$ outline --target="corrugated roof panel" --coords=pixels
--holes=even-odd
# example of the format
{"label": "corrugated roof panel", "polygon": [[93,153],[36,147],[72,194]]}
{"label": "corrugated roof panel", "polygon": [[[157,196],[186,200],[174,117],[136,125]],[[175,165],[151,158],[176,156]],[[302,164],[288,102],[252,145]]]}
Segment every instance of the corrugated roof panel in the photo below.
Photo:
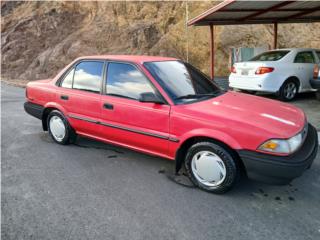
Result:
{"label": "corrugated roof panel", "polygon": [[305,9],[312,9],[316,7],[320,7],[320,1],[299,1],[295,2],[281,8],[282,9],[296,9],[296,8],[304,10]]}
{"label": "corrugated roof panel", "polygon": [[274,18],[283,18],[291,16],[295,14],[297,14],[301,12],[302,11],[295,11],[277,12],[273,11],[271,12],[267,12],[258,16],[255,18],[252,19],[257,19]]}
{"label": "corrugated roof panel", "polygon": [[256,1],[236,1],[232,3],[224,8],[225,9],[236,9],[240,10],[245,9],[255,9],[260,10],[268,8],[278,4],[283,1],[259,1],[259,3]]}
{"label": "corrugated roof panel", "polygon": [[212,15],[207,16],[204,20],[215,20],[220,19],[227,20],[236,19],[240,18],[245,17],[252,14],[252,12],[222,12],[218,12]]}
{"label": "corrugated roof panel", "polygon": [[253,1],[227,0],[217,5],[198,16],[192,19],[187,23],[190,25],[208,25],[212,24],[217,25],[223,25],[227,24],[231,25],[246,24],[263,24],[279,22],[279,23],[310,22],[320,22],[320,1],[284,1]]}
{"label": "corrugated roof panel", "polygon": [[301,18],[304,17],[319,17],[320,19],[320,11],[317,11],[309,14],[307,14],[303,16],[301,16]]}

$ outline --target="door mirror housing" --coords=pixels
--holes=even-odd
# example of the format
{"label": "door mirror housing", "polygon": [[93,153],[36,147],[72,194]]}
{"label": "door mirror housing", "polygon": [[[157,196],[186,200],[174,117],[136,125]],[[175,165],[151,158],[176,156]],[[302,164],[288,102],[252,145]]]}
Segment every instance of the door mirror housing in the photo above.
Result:
{"label": "door mirror housing", "polygon": [[160,104],[164,104],[164,101],[156,95],[154,93],[150,92],[144,92],[146,93],[141,93],[140,96],[139,100],[140,102],[144,102]]}

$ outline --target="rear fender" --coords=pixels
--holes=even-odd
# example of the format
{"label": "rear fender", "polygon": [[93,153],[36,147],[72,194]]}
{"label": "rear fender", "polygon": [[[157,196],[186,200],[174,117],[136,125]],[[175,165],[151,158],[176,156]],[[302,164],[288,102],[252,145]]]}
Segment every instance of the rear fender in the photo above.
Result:
{"label": "rear fender", "polygon": [[67,116],[67,112],[65,108],[59,104],[54,102],[49,102],[45,104],[42,119],[42,126],[44,131],[46,131],[48,130],[47,121],[48,109],[55,109],[59,111],[65,116]]}

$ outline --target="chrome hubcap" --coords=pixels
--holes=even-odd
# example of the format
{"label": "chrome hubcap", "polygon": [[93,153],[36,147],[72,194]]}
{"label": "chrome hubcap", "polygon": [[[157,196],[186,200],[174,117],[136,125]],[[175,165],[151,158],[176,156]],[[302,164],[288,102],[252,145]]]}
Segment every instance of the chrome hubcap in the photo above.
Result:
{"label": "chrome hubcap", "polygon": [[64,123],[61,118],[57,116],[54,116],[50,118],[50,123],[49,121],[50,126],[50,130],[53,136],[57,141],[61,142],[65,136],[66,131]]}
{"label": "chrome hubcap", "polygon": [[192,171],[196,179],[202,184],[208,187],[214,187],[219,185],[225,180],[226,174],[226,168],[224,163],[220,157],[216,154],[212,152],[208,151],[200,151],[193,156],[191,164]]}
{"label": "chrome hubcap", "polygon": [[296,85],[292,82],[291,82],[287,84],[284,89],[284,94],[287,99],[292,99],[296,94],[297,90]]}

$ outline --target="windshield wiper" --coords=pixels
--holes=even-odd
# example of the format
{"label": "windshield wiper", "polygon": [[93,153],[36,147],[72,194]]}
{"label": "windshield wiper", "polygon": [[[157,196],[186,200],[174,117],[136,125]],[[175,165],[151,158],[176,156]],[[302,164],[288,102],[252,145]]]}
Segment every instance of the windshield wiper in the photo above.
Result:
{"label": "windshield wiper", "polygon": [[188,99],[196,99],[204,97],[216,96],[220,93],[214,92],[213,93],[203,94],[191,94],[185,95],[175,98],[175,100]]}

